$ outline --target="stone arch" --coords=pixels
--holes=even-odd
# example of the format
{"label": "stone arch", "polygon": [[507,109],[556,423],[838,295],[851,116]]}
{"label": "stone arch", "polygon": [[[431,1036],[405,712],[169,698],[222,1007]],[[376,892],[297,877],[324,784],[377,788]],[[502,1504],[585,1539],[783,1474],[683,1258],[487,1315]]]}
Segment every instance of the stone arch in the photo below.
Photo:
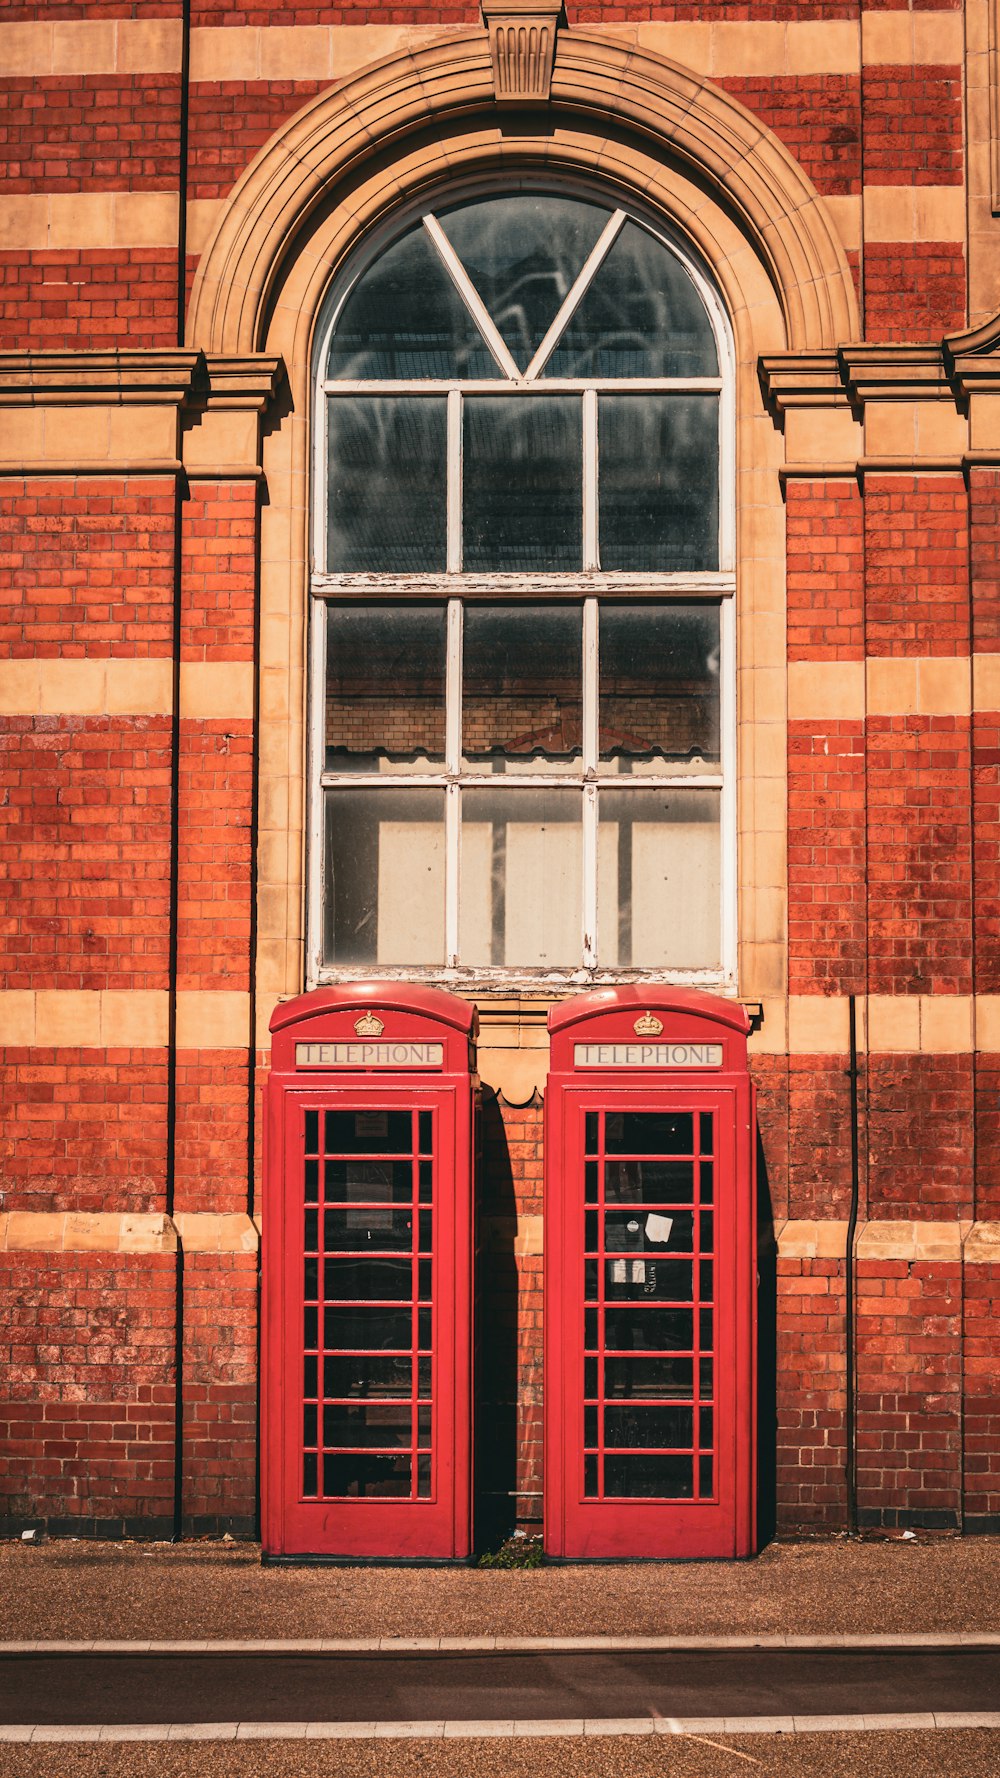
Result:
{"label": "stone arch", "polygon": [[[549,109],[525,116],[539,125],[533,139],[507,128],[494,107],[490,55],[485,31],[447,40],[379,62],[305,106],[261,151],[235,187],[202,258],[195,281],[188,325],[188,342],[207,351],[237,353],[263,349],[268,318],[288,260],[308,240],[310,219],[331,201],[343,206],[344,235],[355,239],[376,213],[442,176],[465,177],[478,165],[523,162],[529,153],[554,169],[586,172],[645,196],[680,222],[726,287],[725,265],[706,213],[721,206],[734,218],[777,294],[788,349],[828,349],[860,335],[856,293],[847,260],[827,208],[794,159],[778,140],[725,92],[663,57],[576,31],[562,31],[558,40]],[[706,194],[705,215],[691,201],[679,217],[670,190],[677,171]],[[359,178],[366,194],[358,206],[351,201]]]}

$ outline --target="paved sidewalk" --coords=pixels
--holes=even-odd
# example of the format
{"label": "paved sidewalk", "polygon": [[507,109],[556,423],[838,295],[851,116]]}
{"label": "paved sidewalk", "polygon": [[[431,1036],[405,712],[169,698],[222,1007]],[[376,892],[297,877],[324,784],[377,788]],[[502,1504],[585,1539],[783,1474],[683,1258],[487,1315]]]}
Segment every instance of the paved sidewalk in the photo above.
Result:
{"label": "paved sidewalk", "polygon": [[719,1636],[754,1633],[822,1635],[1000,1630],[1000,1539],[928,1538],[911,1541],[846,1540],[773,1544],[752,1562],[554,1567],[520,1571],[417,1568],[263,1568],[256,1546],[233,1544],[108,1544],[56,1539],[36,1547],[0,1543],[0,1639],[340,1638],[470,1636]]}

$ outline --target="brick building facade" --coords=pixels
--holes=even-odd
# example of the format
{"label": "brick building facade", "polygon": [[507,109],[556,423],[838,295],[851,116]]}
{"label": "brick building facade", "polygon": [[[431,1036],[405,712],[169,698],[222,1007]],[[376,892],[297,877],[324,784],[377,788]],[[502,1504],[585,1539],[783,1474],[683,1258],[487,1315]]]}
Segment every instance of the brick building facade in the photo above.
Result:
{"label": "brick building facade", "polygon": [[[397,8],[167,0],[4,4],[0,48],[5,175],[0,197],[0,629],[3,1115],[0,1232],[6,1398],[0,1419],[1,1522],[90,1535],[255,1532],[262,1085],[276,1004],[352,969],[317,949],[308,642],[319,595],[310,523],[317,428],[316,341],[332,290],[418,207],[522,187],[577,192],[663,228],[714,289],[731,349],[733,686],[731,883],[733,964],[709,985],[763,1011],[749,1042],[759,1113],[761,1509],[781,1530],[866,1526],[1000,1530],[1000,324],[1000,168],[995,1],[750,0],[601,5]],[[506,1331],[485,1353],[479,1381],[481,1533],[542,1517],[543,1129],[548,1006],[616,970],[435,967],[421,955],[414,971],[478,1002],[484,1106],[478,1192],[480,1325]],[[554,64],[511,101],[500,35],[510,14],[555,38]],[[345,679],[363,745],[395,721],[390,688],[367,694]],[[518,735],[551,735],[563,719],[528,702],[511,720]],[[623,980],[672,976],[638,956]]]}

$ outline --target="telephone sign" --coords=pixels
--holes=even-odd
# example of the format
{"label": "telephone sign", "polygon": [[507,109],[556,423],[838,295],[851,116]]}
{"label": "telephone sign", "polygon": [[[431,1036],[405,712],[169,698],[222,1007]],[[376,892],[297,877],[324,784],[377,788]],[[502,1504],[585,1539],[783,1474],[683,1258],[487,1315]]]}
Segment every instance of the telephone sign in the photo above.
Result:
{"label": "telephone sign", "polygon": [[306,994],[279,1007],[272,1018],[272,1068],[267,1087],[263,1239],[262,1490],[264,1555],[460,1559],[471,1551],[470,1494],[472,1301],[472,1165],[475,1009],[440,990],[364,982]]}
{"label": "telephone sign", "polygon": [[755,1228],[752,1091],[746,1061],[747,1016],[739,1004],[683,990],[631,986],[583,995],[550,1011],[551,1065],[546,1098],[545,1231],[545,1544],[548,1555],[568,1558],[733,1556],[753,1549],[755,1388],[754,1340]]}

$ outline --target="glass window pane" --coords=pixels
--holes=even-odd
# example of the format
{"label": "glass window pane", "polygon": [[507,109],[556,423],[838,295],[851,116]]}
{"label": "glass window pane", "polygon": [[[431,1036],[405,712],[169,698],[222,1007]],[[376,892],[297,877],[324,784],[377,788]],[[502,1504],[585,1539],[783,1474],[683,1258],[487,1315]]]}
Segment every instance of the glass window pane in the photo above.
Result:
{"label": "glass window pane", "polygon": [[627,762],[629,770],[683,772],[718,771],[720,759],[720,615],[718,605],[627,604],[602,606],[600,613],[600,759]]}
{"label": "glass window pane", "polygon": [[580,397],[506,397],[468,397],[464,404],[463,509],[464,517],[463,565],[467,572],[571,571],[582,567],[582,403]]}
{"label": "glass window pane", "polygon": [[325,792],[326,866],[324,925],[326,963],[413,965],[442,963],[445,955],[444,910],[445,874],[444,791],[422,789],[398,791],[339,789]]}
{"label": "glass window pane", "polygon": [[556,195],[518,193],[468,203],[438,218],[519,367],[525,370],[608,220],[609,212],[591,203]]}
{"label": "glass window pane", "polygon": [[605,1445],[626,1448],[649,1447],[672,1448],[691,1448],[694,1442],[694,1421],[691,1409],[682,1407],[667,1407],[643,1405],[631,1405],[627,1407],[609,1407],[605,1413]]}
{"label": "glass window pane", "polygon": [[633,791],[601,791],[598,851],[598,942],[601,967],[660,967],[718,969],[721,961],[719,792],[658,792],[642,789]]}
{"label": "glass window pane", "polygon": [[645,570],[664,572],[717,569],[719,560],[718,399],[715,395],[601,395],[598,406],[599,508],[599,548],[601,567],[606,571]]}
{"label": "glass window pane", "polygon": [[693,1459],[685,1456],[616,1456],[605,1459],[605,1495],[610,1497],[673,1498],[690,1498],[693,1493]]}
{"label": "glass window pane", "polygon": [[498,376],[500,371],[421,223],[388,248],[360,278],[346,300],[331,343],[327,375],[332,378],[360,379],[418,379]]}
{"label": "glass window pane", "polygon": [[327,1398],[376,1397],[410,1397],[412,1360],[403,1356],[389,1357],[358,1354],[350,1356],[324,1358],[324,1393]]}
{"label": "glass window pane", "polygon": [[332,572],[438,572],[446,568],[446,397],[337,396],[329,398],[328,489],[328,569]]}
{"label": "glass window pane", "polygon": [[463,747],[466,763],[480,769],[502,769],[507,758],[516,761],[514,769],[579,770],[581,751],[582,617],[580,606],[528,606],[471,605],[466,609],[464,630]]}
{"label": "glass window pane", "polygon": [[393,606],[329,606],[327,615],[326,768],[334,771],[395,772],[433,769],[443,764],[445,737],[445,607]]}
{"label": "glass window pane", "polygon": [[568,377],[677,377],[718,375],[718,355],[711,325],[699,292],[678,257],[638,223],[629,220],[623,227],[549,359],[545,375]]}
{"label": "glass window pane", "polygon": [[464,964],[554,968],[579,965],[582,952],[581,868],[582,858],[581,795],[547,788],[500,793],[483,789],[463,792],[461,875],[460,954]]}

